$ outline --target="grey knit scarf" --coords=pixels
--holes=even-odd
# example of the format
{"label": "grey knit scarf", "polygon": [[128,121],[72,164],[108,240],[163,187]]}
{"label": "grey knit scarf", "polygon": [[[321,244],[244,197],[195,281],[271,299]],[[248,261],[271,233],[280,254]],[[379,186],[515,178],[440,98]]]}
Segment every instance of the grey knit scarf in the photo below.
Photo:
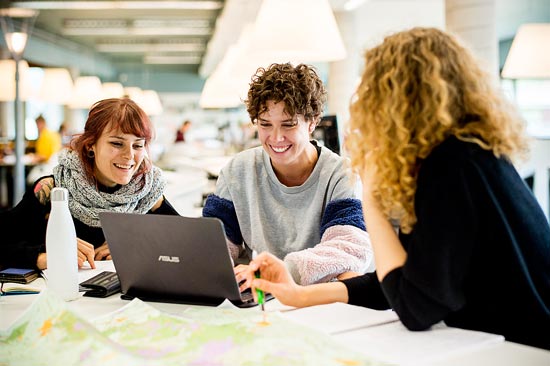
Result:
{"label": "grey knit scarf", "polygon": [[88,226],[100,227],[99,212],[107,211],[146,214],[162,196],[164,191],[165,183],[160,169],[153,166],[149,172],[133,177],[130,182],[112,193],[100,192],[95,185],[91,183],[84,174],[83,166],[77,154],[71,150],[65,149],[60,152],[57,165],[54,169],[55,186],[66,188],[69,192],[69,208],[72,216]]}

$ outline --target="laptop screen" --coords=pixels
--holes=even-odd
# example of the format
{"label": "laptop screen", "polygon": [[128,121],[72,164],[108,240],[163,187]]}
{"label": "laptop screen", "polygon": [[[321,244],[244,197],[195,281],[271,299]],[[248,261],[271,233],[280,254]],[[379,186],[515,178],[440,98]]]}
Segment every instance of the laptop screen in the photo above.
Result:
{"label": "laptop screen", "polygon": [[153,301],[192,303],[196,304],[217,305],[227,298],[239,306],[241,302],[241,296],[234,276],[233,267],[227,245],[222,222],[214,218],[195,218],[149,214],[135,214],[104,212],[100,214],[101,223],[121,285],[122,293],[128,297],[136,297]]}

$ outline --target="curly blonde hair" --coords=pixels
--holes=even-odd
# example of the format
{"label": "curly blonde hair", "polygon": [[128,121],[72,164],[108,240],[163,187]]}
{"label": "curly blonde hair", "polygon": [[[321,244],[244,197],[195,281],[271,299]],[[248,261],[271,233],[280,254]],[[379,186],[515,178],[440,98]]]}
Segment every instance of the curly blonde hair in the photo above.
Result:
{"label": "curly blonde hair", "polygon": [[414,203],[417,176],[422,159],[426,158],[434,148],[450,136],[455,136],[461,140],[475,143],[484,149],[492,151],[497,157],[503,156],[510,159],[518,153],[524,153],[527,148],[523,133],[524,124],[512,107],[498,91],[492,87],[490,79],[477,65],[472,55],[452,36],[435,28],[416,28],[386,37],[382,44],[366,52],[365,57],[366,63],[363,75],[350,109],[349,135],[346,143],[354,170],[372,172],[373,196],[389,219],[398,221],[402,232],[409,233],[416,222]]}

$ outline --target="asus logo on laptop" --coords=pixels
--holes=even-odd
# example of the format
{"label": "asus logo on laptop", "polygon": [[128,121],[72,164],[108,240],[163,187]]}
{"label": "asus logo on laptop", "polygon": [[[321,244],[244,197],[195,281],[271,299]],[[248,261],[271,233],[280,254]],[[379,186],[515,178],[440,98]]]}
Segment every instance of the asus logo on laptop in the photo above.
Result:
{"label": "asus logo on laptop", "polygon": [[175,256],[169,256],[161,255],[158,257],[158,261],[166,262],[179,263],[180,261],[179,257]]}

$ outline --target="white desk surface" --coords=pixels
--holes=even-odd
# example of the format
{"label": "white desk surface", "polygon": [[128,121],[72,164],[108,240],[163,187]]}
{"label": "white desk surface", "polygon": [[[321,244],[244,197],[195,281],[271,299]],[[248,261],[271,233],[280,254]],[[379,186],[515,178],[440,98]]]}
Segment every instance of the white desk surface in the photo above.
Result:
{"label": "white desk surface", "polygon": [[[297,310],[283,305],[276,300],[272,300],[266,305],[267,311],[281,311],[291,319],[305,323],[309,322],[315,328],[323,330],[332,335],[336,342],[343,342],[353,349],[364,352],[364,347],[369,343],[376,326],[383,327],[385,323],[393,321],[392,315],[385,313],[344,304],[334,304]],[[492,342],[478,347],[472,347],[447,354],[434,359],[427,358],[420,363],[423,365],[484,365],[515,365],[546,366],[550,365],[550,351],[544,350],[503,341]],[[118,293],[107,298],[82,297],[68,303],[71,308],[80,315],[90,319],[115,311],[129,302],[121,299]],[[16,321],[39,295],[9,295],[0,297],[0,330],[5,330]],[[190,305],[150,302],[148,304],[162,311],[173,314],[180,313]],[[422,339],[437,339],[426,332],[411,332],[407,335],[408,341],[417,342]],[[390,347],[395,348],[395,352],[400,352],[406,346],[402,339],[392,339]],[[81,270],[80,279],[89,277],[98,272],[91,271],[83,274]],[[350,324],[354,324],[355,328],[350,327],[346,331],[344,325],[346,321]],[[241,311],[259,311],[258,308],[248,308]],[[411,356],[418,352],[409,350]],[[430,350],[431,345],[426,345],[426,350]],[[220,306],[233,306],[225,303]],[[393,325],[400,326],[396,320]],[[367,337],[367,333],[371,334],[371,338]],[[373,316],[380,318],[373,320]],[[448,328],[452,331],[457,328]]]}

